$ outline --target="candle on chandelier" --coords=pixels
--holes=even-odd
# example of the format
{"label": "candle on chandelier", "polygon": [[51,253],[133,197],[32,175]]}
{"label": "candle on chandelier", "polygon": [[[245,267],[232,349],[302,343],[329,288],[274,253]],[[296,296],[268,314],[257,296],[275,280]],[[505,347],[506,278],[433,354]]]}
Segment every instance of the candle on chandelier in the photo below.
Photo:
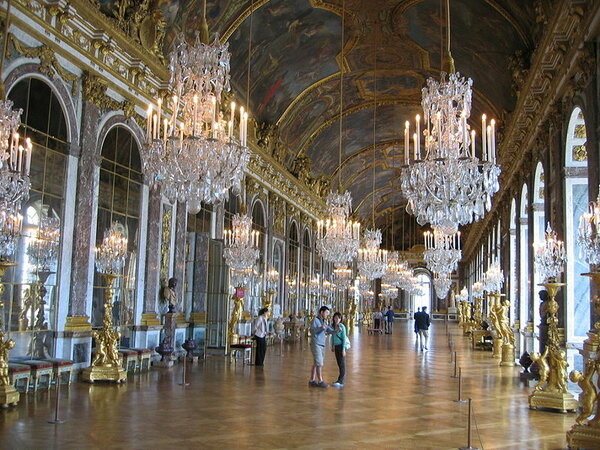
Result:
{"label": "candle on chandelier", "polygon": [[[157,121],[158,126],[160,126],[161,121],[162,103],[162,98],[159,98],[157,104],[158,104]],[[160,128],[158,131],[158,139],[160,139]]]}
{"label": "candle on chandelier", "polygon": [[475,145],[476,139],[475,141],[476,134],[475,130],[471,130],[471,155],[469,155],[473,158],[475,158]]}
{"label": "candle on chandelier", "polygon": [[492,132],[491,127],[492,126],[488,125],[486,130],[487,134],[487,160],[491,162],[493,158],[493,151],[492,138],[491,139]]}
{"label": "candle on chandelier", "polygon": [[409,121],[405,121],[404,141],[404,145],[405,149],[404,153],[406,161],[406,165],[410,164],[409,163],[410,157],[410,147],[409,149],[410,143],[409,144],[410,138],[410,125]]}
{"label": "candle on chandelier", "polygon": [[420,148],[420,115],[417,114],[416,119],[416,151],[419,160],[421,159]]}
{"label": "candle on chandelier", "polygon": [[146,141],[150,141],[152,134],[152,115],[153,108],[151,104],[148,105],[147,114],[147,118]]}
{"label": "candle on chandelier", "polygon": [[13,140],[10,147],[10,157],[9,164],[10,168],[12,171],[16,170],[16,165],[15,167],[16,159],[16,154],[18,145],[19,135],[18,133],[14,133],[13,136]]}
{"label": "candle on chandelier", "polygon": [[414,160],[417,161],[418,159],[417,141],[417,135],[415,132],[413,135],[414,154]]}
{"label": "candle on chandelier", "polygon": [[493,118],[490,123],[491,123],[491,158],[493,163],[497,162],[496,161],[496,149],[495,128],[495,121]]}
{"label": "candle on chandelier", "polygon": [[487,127],[486,122],[486,116],[484,113],[482,116],[482,160],[487,160],[487,145],[486,138],[487,136],[486,131]]}
{"label": "candle on chandelier", "polygon": [[32,151],[32,142],[30,138],[26,138],[26,144],[27,154],[25,168],[25,175],[29,177],[30,170]]}
{"label": "candle on chandelier", "polygon": [[153,140],[156,140],[157,138],[157,118],[158,120],[157,114],[154,114],[153,116],[152,129],[153,133],[152,136]]}
{"label": "candle on chandelier", "polygon": [[243,106],[240,106],[240,112],[239,131],[239,135],[240,145],[244,146],[243,145],[243,131],[244,125],[243,120],[244,112],[245,110]]}

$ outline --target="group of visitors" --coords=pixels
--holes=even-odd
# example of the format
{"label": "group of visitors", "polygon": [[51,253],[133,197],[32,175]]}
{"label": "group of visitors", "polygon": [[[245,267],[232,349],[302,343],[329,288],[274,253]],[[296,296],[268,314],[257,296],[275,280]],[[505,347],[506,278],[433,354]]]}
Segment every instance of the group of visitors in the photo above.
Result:
{"label": "group of visitors", "polygon": [[392,306],[388,306],[386,311],[385,306],[380,310],[375,311],[373,315],[374,323],[374,329],[385,331],[385,334],[392,334],[393,329],[393,325],[395,314]]}
{"label": "group of visitors", "polygon": [[326,306],[322,306],[319,310],[318,315],[313,319],[310,330],[311,334],[311,350],[313,357],[313,365],[311,369],[311,377],[308,383],[310,387],[316,387],[325,388],[329,386],[323,379],[322,371],[324,363],[324,357],[326,341],[326,334],[332,334],[332,350],[335,354],[336,359],[339,371],[338,379],[332,385],[340,388],[344,386],[345,372],[345,363],[346,351],[349,345],[346,328],[342,322],[342,314],[339,312],[334,312],[332,320],[332,325],[327,324],[327,319],[330,314],[330,309]]}

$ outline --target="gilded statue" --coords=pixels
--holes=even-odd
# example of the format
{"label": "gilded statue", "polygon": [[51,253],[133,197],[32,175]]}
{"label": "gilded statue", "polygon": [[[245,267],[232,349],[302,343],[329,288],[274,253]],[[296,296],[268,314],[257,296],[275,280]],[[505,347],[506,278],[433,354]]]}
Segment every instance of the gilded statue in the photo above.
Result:
{"label": "gilded statue", "polygon": [[228,338],[229,344],[236,343],[233,341],[236,341],[238,336],[236,332],[236,325],[241,321],[244,305],[244,298],[238,296],[234,294],[232,298],[233,298],[234,303],[230,319],[228,326]]}
{"label": "gilded statue", "polygon": [[8,357],[9,352],[15,345],[15,341],[11,339],[6,339],[4,334],[0,329],[0,386],[11,386],[9,375],[8,363],[9,355]]}
{"label": "gilded statue", "polygon": [[498,307],[499,328],[498,331],[502,338],[504,343],[514,347],[515,341],[514,333],[510,326],[508,315],[510,306],[510,302],[507,300],[503,300],[501,304]]}
{"label": "gilded statue", "polygon": [[581,412],[576,418],[576,424],[583,425],[586,421],[594,412],[594,408],[597,398],[597,390],[593,383],[593,377],[596,371],[594,361],[588,361],[585,366],[584,373],[575,370],[571,372],[569,377],[571,381],[577,383],[582,391],[579,396],[579,401],[581,408]]}
{"label": "gilded statue", "polygon": [[355,327],[355,321],[357,306],[357,301],[353,298],[347,302],[347,308],[345,312],[346,317],[347,333],[348,335],[352,335]]}
{"label": "gilded statue", "polygon": [[495,303],[493,303],[490,308],[490,312],[488,316],[491,323],[496,334],[496,337],[501,337],[500,328],[500,318],[499,314],[501,309],[501,306]]}
{"label": "gilded statue", "polygon": [[530,355],[531,359],[538,364],[539,370],[539,378],[538,383],[534,386],[534,391],[541,391],[544,385],[548,379],[549,367],[546,360],[548,352],[548,348],[547,347],[542,356],[537,352],[532,352]]}
{"label": "gilded statue", "polygon": [[268,292],[263,294],[262,297],[262,307],[268,309],[267,316],[268,319],[271,315],[274,291],[268,291]]}

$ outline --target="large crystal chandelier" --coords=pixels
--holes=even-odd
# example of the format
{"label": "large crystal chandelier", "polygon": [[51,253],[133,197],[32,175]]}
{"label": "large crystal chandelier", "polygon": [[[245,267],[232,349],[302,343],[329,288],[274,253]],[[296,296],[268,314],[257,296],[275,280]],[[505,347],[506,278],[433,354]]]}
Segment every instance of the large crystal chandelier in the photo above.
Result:
{"label": "large crystal chandelier", "polygon": [[380,230],[370,230],[366,229],[364,233],[363,240],[363,247],[358,250],[357,266],[360,273],[366,278],[371,279],[381,278],[386,273],[387,265],[387,250],[379,249],[382,241],[382,234]]}
{"label": "large crystal chandelier", "polygon": [[466,287],[463,287],[457,297],[458,302],[459,301],[468,301],[469,297],[468,291]]}
{"label": "large crystal chandelier", "polygon": [[407,264],[405,262],[400,260],[400,254],[396,251],[392,251],[388,253],[387,260],[387,265],[386,272],[384,276],[386,282],[395,286],[400,287],[403,279],[403,264]]}
{"label": "large crystal chandelier", "polygon": [[422,105],[424,113],[423,134],[424,146],[421,145],[421,128],[420,115],[416,119],[416,131],[413,135],[413,156],[411,162],[410,139],[410,123],[406,121],[404,141],[407,166],[403,168],[401,176],[401,188],[408,201],[407,211],[416,216],[419,224],[423,225],[428,222],[434,227],[448,234],[456,233],[458,225],[464,225],[480,219],[491,207],[491,198],[499,189],[498,181],[500,169],[496,162],[495,120],[491,120],[488,126],[485,114],[482,118],[482,141],[481,159],[476,155],[475,142],[475,132],[471,131],[468,122],[471,112],[472,80],[463,78],[454,69],[450,49],[450,33],[449,2],[447,1],[448,20],[447,31],[448,55],[450,62],[450,75],[442,73],[440,82],[430,77],[422,91]]}
{"label": "large crystal chandelier", "polygon": [[504,282],[504,275],[500,266],[497,262],[490,265],[490,266],[484,275],[483,281],[484,289],[489,292],[498,292],[502,289]]}
{"label": "large crystal chandelier", "polygon": [[352,282],[352,268],[345,266],[341,266],[335,268],[333,272],[333,283],[336,289],[343,290],[349,288]]}
{"label": "large crystal chandelier", "polygon": [[458,262],[462,256],[460,237],[460,232],[450,234],[446,234],[441,231],[434,229],[432,233],[428,231],[424,233],[425,245],[424,258],[428,267],[432,272],[443,273],[450,273],[457,269]]}
{"label": "large crystal chandelier", "polygon": [[583,257],[589,264],[596,265],[600,264],[600,190],[596,202],[590,202],[589,211],[580,216],[577,241],[579,245]]}
{"label": "large crystal chandelier", "polygon": [[28,246],[27,251],[31,263],[35,266],[38,271],[50,271],[55,269],[58,257],[60,233],[60,222],[58,218],[45,216],[41,218],[39,227],[34,238]]}
{"label": "large crystal chandelier", "polygon": [[172,201],[188,201],[191,212],[198,212],[201,202],[213,203],[226,199],[230,188],[239,189],[244,172],[249,160],[249,152],[247,146],[247,132],[248,114],[243,107],[237,108],[235,103],[231,103],[228,118],[221,111],[222,93],[229,89],[229,59],[228,44],[221,44],[217,35],[212,44],[202,42],[198,36],[194,45],[189,45],[181,35],[176,46],[170,55],[170,88],[174,94],[170,105],[163,105],[161,97],[157,101],[157,110],[149,105],[147,117],[147,144],[143,157],[144,172],[163,187],[163,193]]}
{"label": "large crystal chandelier", "polygon": [[10,261],[15,252],[18,240],[21,234],[22,220],[22,216],[15,204],[4,201],[0,201],[0,261]]}
{"label": "large crystal chandelier", "polygon": [[557,239],[557,235],[548,222],[545,234],[545,238],[543,242],[534,244],[535,250],[535,266],[537,271],[545,282],[551,282],[555,281],[562,271],[566,260],[566,253],[563,241]]}
{"label": "large crystal chandelier", "polygon": [[96,253],[95,262],[96,268],[99,273],[113,275],[120,275],[124,266],[127,253],[128,239],[123,225],[117,222],[113,222],[109,230],[105,232],[103,240],[100,246],[95,248]]}
{"label": "large crystal chandelier", "polygon": [[328,218],[326,221],[320,220],[317,224],[317,228],[316,247],[319,252],[325,261],[333,263],[336,267],[340,267],[353,259],[356,255],[358,251],[360,240],[360,224],[349,219],[352,201],[350,193],[347,191],[342,194],[331,191],[327,198]]}
{"label": "large crystal chandelier", "polygon": [[259,235],[258,231],[252,229],[252,218],[247,214],[235,214],[232,218],[232,230],[224,230],[224,238],[225,248],[223,254],[227,265],[233,270],[244,271],[252,268],[259,256]]}
{"label": "large crystal chandelier", "polygon": [[452,281],[449,277],[448,273],[434,273],[434,278],[433,283],[436,294],[439,299],[444,299],[447,295],[451,286]]}
{"label": "large crystal chandelier", "polygon": [[484,290],[484,284],[480,281],[476,281],[472,286],[472,294],[474,298],[482,298]]}

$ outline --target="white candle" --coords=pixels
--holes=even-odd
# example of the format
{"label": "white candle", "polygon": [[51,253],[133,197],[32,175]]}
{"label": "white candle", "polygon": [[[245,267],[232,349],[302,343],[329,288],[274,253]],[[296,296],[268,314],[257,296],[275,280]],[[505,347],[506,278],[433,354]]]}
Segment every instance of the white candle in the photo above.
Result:
{"label": "white candle", "polygon": [[[158,100],[158,113],[157,122],[158,126],[160,126],[161,120],[162,100],[160,97]],[[160,128],[158,131],[158,139],[160,139]]]}
{"label": "white candle", "polygon": [[157,114],[154,114],[153,117],[153,140],[156,140],[157,138],[157,128],[158,130],[157,121]]}
{"label": "white candle", "polygon": [[471,133],[471,155],[470,155],[473,159],[475,156],[475,140],[476,134],[475,130],[472,130]]}
{"label": "white candle", "polygon": [[32,153],[32,143],[30,138],[26,138],[27,148],[27,155],[25,169],[25,175],[29,176],[30,170],[31,159]]}
{"label": "white candle", "polygon": [[484,113],[482,116],[482,160],[486,160],[486,149],[487,145],[486,140],[486,128],[487,130],[486,121],[486,116]]}
{"label": "white candle", "polygon": [[19,145],[18,149],[17,160],[17,170],[20,174],[22,172],[23,158],[23,153],[24,149],[22,145]]}
{"label": "white candle", "polygon": [[243,139],[243,130],[244,126],[243,122],[244,108],[242,105],[240,108],[240,112],[239,131],[239,136],[240,144],[243,145],[242,141]]}
{"label": "white candle", "polygon": [[150,141],[151,139],[151,127],[152,115],[152,111],[153,109],[151,103],[148,107],[147,112],[147,128],[146,137],[147,141]]}
{"label": "white candle", "polygon": [[488,161],[492,161],[492,157],[491,132],[491,126],[488,125],[486,130],[487,136],[487,159]]}
{"label": "white candle", "polygon": [[420,160],[421,159],[420,148],[420,115],[416,115],[416,143],[418,159]]}
{"label": "white candle", "polygon": [[405,122],[404,140],[405,140],[404,144],[405,150],[404,154],[406,161],[407,166],[409,163],[410,156],[410,152],[409,145],[410,147],[409,140],[410,140],[409,135],[409,130],[410,126],[409,121]]}
{"label": "white candle", "polygon": [[416,162],[418,159],[417,139],[417,134],[415,133],[414,132],[413,136],[414,154],[414,158]]}
{"label": "white candle", "polygon": [[495,129],[495,121],[493,118],[491,121],[491,154],[492,162],[496,163],[496,150]]}

